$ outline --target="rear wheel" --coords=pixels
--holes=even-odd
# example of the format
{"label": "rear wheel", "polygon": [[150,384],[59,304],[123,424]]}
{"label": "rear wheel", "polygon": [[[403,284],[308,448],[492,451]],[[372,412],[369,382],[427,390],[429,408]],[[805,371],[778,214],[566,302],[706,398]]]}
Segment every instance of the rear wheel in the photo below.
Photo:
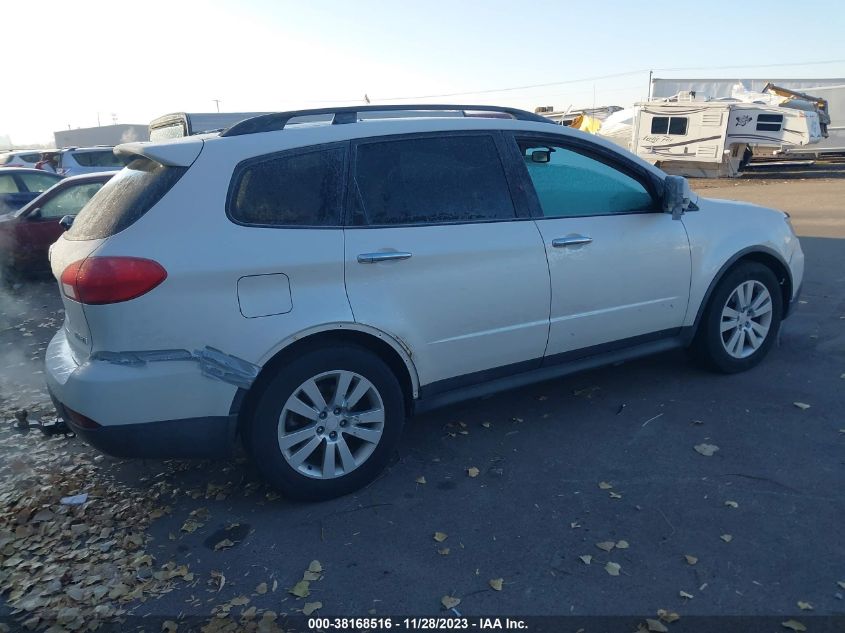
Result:
{"label": "rear wheel", "polygon": [[776,339],[782,316],[782,297],[777,277],[767,266],[754,262],[744,262],[728,272],[718,284],[711,297],[702,319],[692,350],[698,358],[711,368],[724,373],[732,373],[747,370],[759,363],[765,356]]}
{"label": "rear wheel", "polygon": [[398,381],[389,368],[373,352],[354,346],[315,349],[282,367],[266,386],[258,400],[247,441],[257,467],[267,481],[287,497],[314,500],[331,498],[352,492],[373,480],[386,465],[399,440],[404,420],[403,396]]}

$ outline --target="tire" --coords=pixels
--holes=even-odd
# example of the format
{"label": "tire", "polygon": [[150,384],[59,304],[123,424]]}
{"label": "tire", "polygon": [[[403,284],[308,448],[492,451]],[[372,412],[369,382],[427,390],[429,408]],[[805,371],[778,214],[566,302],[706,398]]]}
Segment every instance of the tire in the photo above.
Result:
{"label": "tire", "polygon": [[301,500],[322,500],[348,494],[370,483],[386,466],[400,439],[405,416],[403,393],[396,376],[380,358],[366,349],[351,345],[313,349],[282,367],[269,381],[258,398],[245,440],[259,471],[270,484],[286,497]]}
{"label": "tire", "polygon": [[[754,262],[743,262],[732,269],[718,282],[706,308],[692,347],[692,352],[697,359],[713,370],[724,373],[734,373],[750,369],[758,364],[766,355],[776,339],[780,327],[783,310],[781,289],[777,279],[771,269],[762,264]],[[741,309],[756,307],[748,313]]]}

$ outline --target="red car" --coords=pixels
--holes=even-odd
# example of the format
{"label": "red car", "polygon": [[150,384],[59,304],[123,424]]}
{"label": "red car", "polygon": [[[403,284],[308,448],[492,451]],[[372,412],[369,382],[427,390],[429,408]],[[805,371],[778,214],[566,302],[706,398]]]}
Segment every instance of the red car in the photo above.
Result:
{"label": "red car", "polygon": [[49,269],[48,250],[51,244],[56,241],[67,227],[60,224],[60,219],[66,216],[75,216],[88,201],[116,172],[104,172],[65,178],[38,196],[19,210],[0,216],[0,254],[3,270],[17,273],[42,272]]}

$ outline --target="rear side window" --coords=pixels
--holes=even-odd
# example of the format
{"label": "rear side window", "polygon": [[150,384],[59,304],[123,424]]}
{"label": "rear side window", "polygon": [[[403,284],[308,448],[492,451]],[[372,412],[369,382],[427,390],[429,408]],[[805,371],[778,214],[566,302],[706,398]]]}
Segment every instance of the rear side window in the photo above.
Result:
{"label": "rear side window", "polygon": [[125,162],[122,158],[117,156],[110,150],[102,150],[104,151],[73,152],[72,157],[78,165],[85,167],[101,167],[120,168],[124,166]]}
{"label": "rear side window", "polygon": [[61,178],[58,176],[45,173],[23,173],[18,175],[27,191],[32,192],[41,192],[45,191],[57,183]]}
{"label": "rear side window", "polygon": [[514,219],[515,211],[503,167],[493,137],[480,136],[452,136],[417,138],[363,143],[357,147],[355,175],[356,182],[354,223],[361,225],[391,225],[482,221]]}
{"label": "rear side window", "polygon": [[339,226],[341,222],[341,205],[345,151],[342,147],[293,153],[250,161],[237,170],[229,200],[229,215],[234,221],[245,224],[263,226]]}
{"label": "rear side window", "polygon": [[79,212],[70,230],[64,234],[67,240],[89,240],[106,238],[123,230],[139,219],[171,189],[188,169],[183,167],[167,167],[146,158],[134,158],[127,167],[117,174],[103,186]]}

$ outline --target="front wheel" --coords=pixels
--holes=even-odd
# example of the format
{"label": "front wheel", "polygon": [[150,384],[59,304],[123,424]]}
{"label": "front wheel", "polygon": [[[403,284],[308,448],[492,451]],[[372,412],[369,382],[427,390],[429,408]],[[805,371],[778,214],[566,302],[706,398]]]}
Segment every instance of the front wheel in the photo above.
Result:
{"label": "front wheel", "polygon": [[337,346],[313,350],[283,366],[264,388],[258,400],[247,441],[256,466],[268,482],[289,498],[315,500],[331,498],[352,492],[373,480],[386,465],[399,440],[404,420],[403,396],[398,381],[386,364],[373,353],[355,346]]}
{"label": "front wheel", "polygon": [[782,297],[778,280],[770,268],[755,262],[747,262],[739,265],[727,273],[714,290],[706,309],[692,348],[695,355],[711,368],[724,373],[733,373],[750,369],[759,363],[766,355],[777,337],[782,317]]}

